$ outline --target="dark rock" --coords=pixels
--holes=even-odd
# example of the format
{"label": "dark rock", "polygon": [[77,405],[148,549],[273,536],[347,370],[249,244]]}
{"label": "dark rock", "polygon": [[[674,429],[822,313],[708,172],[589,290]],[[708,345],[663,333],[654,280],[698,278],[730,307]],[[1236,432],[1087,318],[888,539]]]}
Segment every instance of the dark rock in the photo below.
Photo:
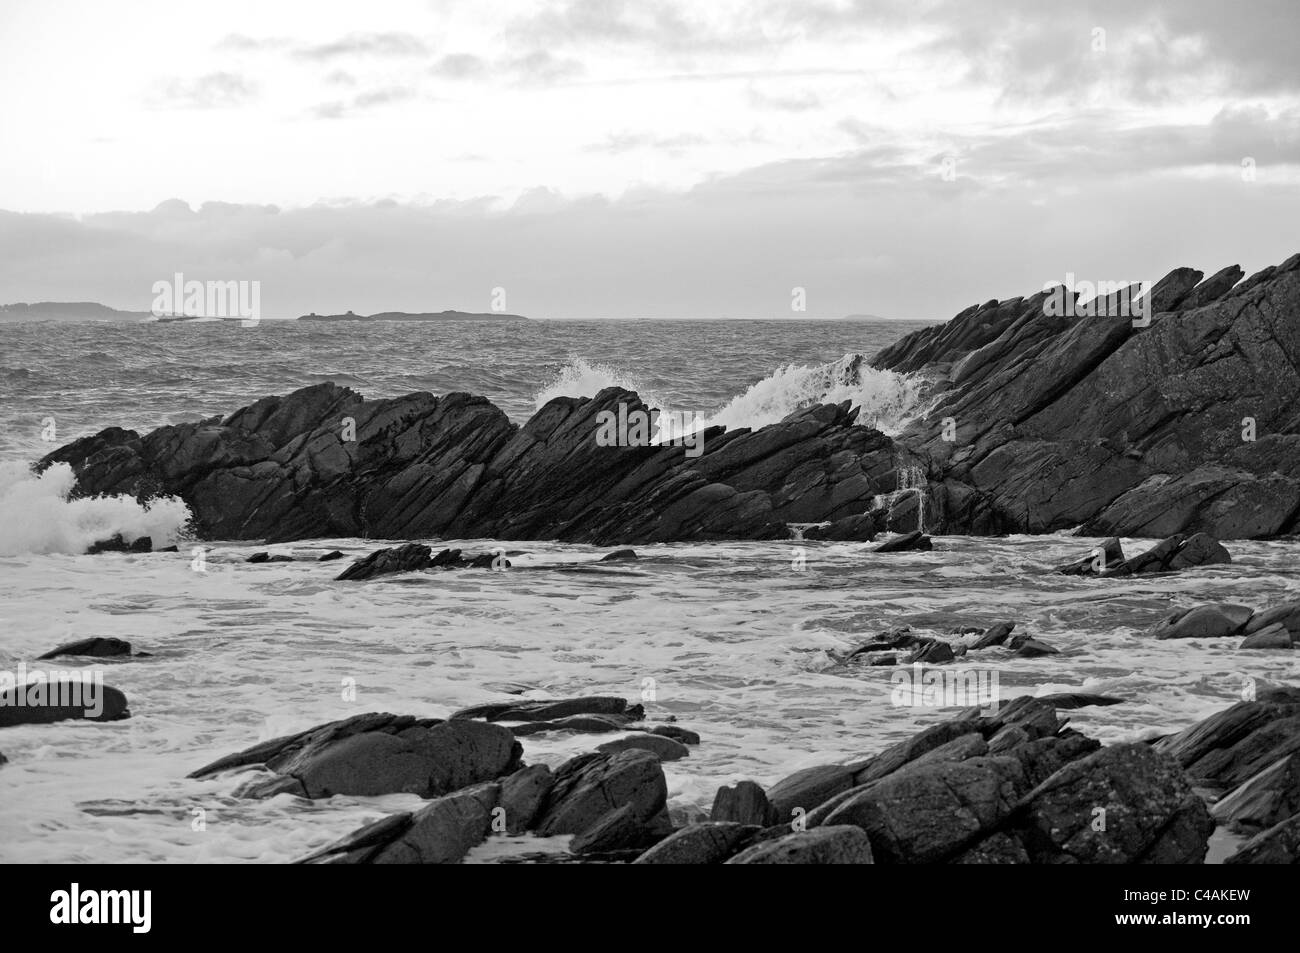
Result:
{"label": "dark rock", "polygon": [[650,830],[661,830],[666,835],[671,829],[670,823],[665,831],[667,788],[660,760],[649,751],[629,750],[611,754],[591,753],[578,756],[560,766],[555,773],[555,782],[534,827],[541,835],[580,834],[591,829],[609,813],[628,806],[636,823]]}
{"label": "dark rock", "polygon": [[1089,554],[1074,562],[1057,567],[1054,572],[1069,575],[1101,575],[1108,569],[1124,563],[1125,559],[1120,540],[1115,536],[1106,539]]}
{"label": "dark rock", "polygon": [[796,817],[796,809],[805,814],[825,801],[854,785],[854,770],[850,767],[839,765],[823,765],[800,770],[779,781],[768,790],[767,797],[776,812],[778,823],[788,823]]}
{"label": "dark rock", "polygon": [[1235,853],[1224,860],[1224,864],[1281,864],[1292,865],[1300,863],[1300,813],[1254,836]]}
{"label": "dark rock", "polygon": [[521,737],[552,732],[601,733],[618,732],[626,730],[629,720],[625,716],[605,715],[572,715],[551,721],[529,722],[512,725],[511,729],[517,737]]}
{"label": "dark rock", "polygon": [[31,683],[0,689],[0,728],[29,724],[44,724],[67,720],[81,719],[95,721],[112,721],[125,719],[131,716],[126,697],[121,691],[106,685],[89,685],[75,678],[62,681]]}
{"label": "dark rock", "polygon": [[1263,610],[1259,610],[1253,613],[1243,629],[1245,634],[1250,635],[1268,628],[1274,625],[1281,624],[1290,632],[1293,638],[1300,637],[1300,602],[1290,602]]}
{"label": "dark rock", "polygon": [[1093,693],[1075,692],[1053,693],[1037,697],[1040,701],[1050,704],[1058,710],[1071,710],[1094,706],[1102,707],[1123,704],[1126,700],[1122,698]]}
{"label": "dark rock", "polygon": [[317,561],[331,561],[343,558],[344,554],[340,551],[334,550],[320,556]]}
{"label": "dark rock", "polygon": [[625,698],[617,696],[591,696],[567,699],[528,701],[515,701],[474,706],[452,713],[451,719],[472,719],[481,718],[491,721],[511,721],[534,722],[552,721],[576,715],[596,715],[636,720],[644,716],[644,711],[641,705],[629,706]]}
{"label": "dark rock", "polygon": [[1295,815],[1300,813],[1300,754],[1294,751],[1281,757],[1271,765],[1247,780],[1213,805],[1210,813],[1220,823],[1252,832],[1271,827]]}
{"label": "dark rock", "polygon": [[866,834],[859,827],[847,826],[825,826],[813,830],[793,833],[749,847],[725,862],[731,864],[865,864],[873,862],[871,846]]}
{"label": "dark rock", "polygon": [[960,854],[948,862],[955,864],[1030,864],[1029,856],[1018,839],[1006,833],[999,832],[991,835]]}
{"label": "dark rock", "polygon": [[436,798],[415,812],[394,815],[364,827],[305,859],[303,863],[386,864],[457,864],[467,852],[487,837],[500,786],[489,782]]}
{"label": "dark rock", "polygon": [[1108,569],[1100,575],[1107,577],[1135,575],[1176,571],[1204,565],[1227,564],[1231,562],[1231,557],[1227,550],[1216,540],[1203,533],[1199,533],[1189,537],[1177,535],[1166,538],[1147,551]]}
{"label": "dark rock", "polygon": [[287,792],[314,799],[340,794],[370,796],[392,793],[413,793],[427,799],[510,774],[518,767],[522,749],[508,728],[469,721],[445,721],[371,713],[322,725],[301,733],[274,739],[221,759],[195,771],[188,777],[199,778],[234,768],[264,765],[274,776],[246,785],[242,796],[258,797]]}
{"label": "dark rock", "polygon": [[1245,649],[1283,649],[1288,650],[1293,647],[1293,640],[1292,635],[1283,624],[1278,623],[1247,636],[1238,648]]}
{"label": "dark rock", "polygon": [[742,780],[732,787],[724,786],[717,790],[709,818],[715,822],[732,822],[741,825],[765,828],[776,825],[780,820],[775,807],[771,804],[761,786],[752,781]]}
{"label": "dark rock", "polygon": [[63,644],[42,655],[38,656],[38,660],[45,660],[65,656],[102,657],[119,657],[132,655],[132,643],[112,637],[94,637]]}
{"label": "dark rock", "polygon": [[914,531],[891,539],[874,547],[871,551],[878,553],[888,553],[914,551],[931,551],[933,547],[930,537],[918,531]]}
{"label": "dark rock", "polygon": [[1300,749],[1300,689],[1289,688],[1260,693],[1258,700],[1241,702],[1214,714],[1181,732],[1158,740],[1155,749],[1174,758],[1195,782],[1234,789],[1291,751]]}
{"label": "dark rock", "polygon": [[739,851],[761,828],[755,826],[732,822],[718,822],[714,821],[690,825],[677,831],[639,856],[633,863],[640,864],[719,864]]}
{"label": "dark rock", "polygon": [[872,514],[856,514],[833,521],[824,526],[811,526],[804,530],[803,535],[804,539],[815,541],[873,541],[881,528]]}
{"label": "dark rock", "polygon": [[638,554],[632,549],[621,549],[608,553],[599,560],[600,562],[623,561],[635,561],[639,559]]}
{"label": "dark rock", "polygon": [[1148,634],[1158,639],[1216,638],[1234,635],[1243,628],[1252,615],[1252,610],[1245,606],[1225,604],[1221,605],[1204,605],[1176,611],[1154,627]]}
{"label": "dark rock", "polygon": [[1024,816],[1019,834],[1033,862],[1122,863],[1202,863],[1214,822],[1176,761],[1140,743],[1107,747],[1066,765],[1026,795],[1018,811]]}
{"label": "dark rock", "polygon": [[637,804],[627,803],[603,815],[598,821],[572,838],[569,848],[573,854],[607,853],[612,851],[644,849],[657,843],[670,834],[672,829],[664,814],[656,815],[649,824],[639,813]]}
{"label": "dark rock", "polygon": [[939,664],[953,661],[956,657],[952,647],[949,643],[941,640],[935,640],[918,647],[906,660],[907,664],[919,663],[934,664]]}
{"label": "dark rock", "polygon": [[387,574],[423,570],[433,565],[431,548],[425,545],[416,543],[409,543],[402,546],[378,550],[354,562],[338,576],[335,580],[364,580]]}
{"label": "dark rock", "polygon": [[1038,639],[1023,634],[1014,637],[1008,642],[1008,646],[1018,657],[1039,657],[1052,654],[1059,654],[1059,650]]}
{"label": "dark rock", "polygon": [[1012,622],[999,622],[983,633],[977,641],[969,647],[973,651],[1000,645],[1004,643],[1015,627],[1016,623]]}
{"label": "dark rock", "polygon": [[689,756],[690,752],[686,745],[671,738],[647,733],[633,734],[598,745],[596,750],[606,753],[611,753],[628,750],[647,750],[664,762],[678,760]]}
{"label": "dark rock", "polygon": [[125,541],[120,534],[115,534],[109,539],[92,543],[87,549],[87,554],[98,554],[110,552],[139,553],[147,553],[152,551],[152,539],[147,536],[142,536],[129,543]]}
{"label": "dark rock", "polygon": [[538,816],[554,784],[554,776],[546,765],[532,765],[516,771],[500,782],[499,805],[504,813],[506,833],[514,835],[529,830]]}
{"label": "dark rock", "polygon": [[650,729],[651,734],[664,736],[680,742],[686,745],[698,745],[701,741],[699,734],[693,731],[673,725],[657,725]]}

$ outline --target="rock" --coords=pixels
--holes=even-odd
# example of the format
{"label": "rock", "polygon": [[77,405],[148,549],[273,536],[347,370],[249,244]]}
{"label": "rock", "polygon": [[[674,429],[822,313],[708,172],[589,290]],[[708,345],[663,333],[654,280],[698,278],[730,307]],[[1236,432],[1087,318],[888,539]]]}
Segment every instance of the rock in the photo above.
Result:
{"label": "rock", "polygon": [[344,554],[340,551],[334,550],[320,556],[317,561],[332,561],[343,558]]}
{"label": "rock", "polygon": [[354,562],[338,576],[335,580],[362,580],[374,578],[381,575],[422,570],[432,566],[432,552],[430,547],[416,543],[409,543],[402,546],[378,550]]}
{"label": "rock", "polygon": [[689,756],[690,752],[686,745],[667,737],[645,733],[637,733],[597,745],[597,751],[611,753],[628,750],[643,750],[648,751],[664,762],[678,760]]}
{"label": "rock", "polygon": [[658,815],[650,825],[639,815],[637,805],[627,803],[602,816],[598,821],[572,838],[569,849],[574,854],[608,853],[614,851],[642,849],[659,842],[671,832],[671,825],[666,823],[666,815]]}
{"label": "rock", "polygon": [[270,563],[291,562],[295,561],[294,557],[284,554],[272,554],[265,551],[252,554],[244,562],[253,564]]}
{"label": "rock", "polygon": [[874,547],[871,551],[878,553],[888,553],[914,551],[931,551],[933,547],[930,537],[920,532],[914,531],[891,539]]}
{"label": "rock", "polygon": [[548,766],[538,764],[522,768],[500,781],[499,805],[503,810],[507,833],[513,835],[523,833],[532,827],[554,785],[554,777]]}
{"label": "rock", "polygon": [[1300,813],[1254,836],[1235,853],[1224,860],[1224,864],[1287,864],[1292,865],[1300,863]]}
{"label": "rock", "polygon": [[995,646],[1002,645],[1015,627],[1016,623],[1012,622],[1000,622],[991,627],[986,631],[969,647],[973,651]]}
{"label": "rock", "polygon": [[1067,693],[1053,693],[1041,696],[1037,696],[1038,700],[1051,705],[1058,710],[1071,710],[1094,706],[1104,707],[1123,704],[1126,700],[1122,698],[1093,693],[1075,692]]}
{"label": "rock", "polygon": [[623,561],[635,561],[639,559],[638,554],[632,549],[620,549],[609,553],[604,556],[599,560],[600,562]]}
{"label": "rock", "polygon": [[675,832],[639,856],[633,863],[640,864],[720,864],[740,850],[750,838],[761,829],[757,826],[731,822],[714,822],[691,824]]}
{"label": "rock", "polygon": [[510,721],[537,722],[554,721],[576,715],[595,715],[632,721],[645,716],[641,705],[629,706],[625,698],[617,696],[590,696],[578,698],[497,703],[475,706],[457,711],[450,716],[452,720],[481,718],[491,721]]}
{"label": "rock", "polygon": [[1257,700],[1241,702],[1214,714],[1181,732],[1158,740],[1154,745],[1155,749],[1174,758],[1196,783],[1231,789],[1245,782],[1292,749],[1300,732],[1300,689],[1288,689],[1261,692]]}
{"label": "rock", "polygon": [[1091,552],[1080,559],[1056,568],[1055,572],[1068,575],[1101,575],[1109,568],[1122,564],[1125,560],[1120,540],[1116,537],[1109,537]]}
{"label": "rock", "polygon": [[188,775],[196,779],[234,768],[263,765],[274,775],[244,787],[243,796],[259,797],[288,792],[312,799],[341,795],[375,796],[392,793],[409,793],[431,798],[513,773],[518,766],[523,750],[508,728],[471,721],[446,721],[370,713],[322,725],[301,733],[275,739],[220,759]]}
{"label": "rock", "polygon": [[730,864],[868,864],[873,862],[871,846],[866,834],[860,828],[845,825],[820,827],[814,830],[793,833],[749,847],[725,862]]}
{"label": "rock", "polygon": [[854,785],[854,769],[840,765],[823,765],[800,770],[779,781],[768,790],[767,797],[776,813],[778,823],[788,823],[796,817],[795,811],[800,810],[805,814],[833,796],[847,790]]}
{"label": "rock", "polygon": [[1021,842],[1009,834],[999,832],[990,835],[948,862],[954,864],[1027,864],[1031,861]]}
{"label": "rock", "polygon": [[1283,625],[1291,634],[1295,638],[1300,635],[1300,602],[1290,602],[1281,605],[1254,612],[1244,627],[1244,633],[1250,635],[1279,624]]}
{"label": "rock", "polygon": [[150,537],[142,536],[128,543],[120,534],[116,534],[108,539],[92,543],[87,550],[87,554],[99,554],[109,552],[140,553],[147,553],[152,551],[152,541]]}
{"label": "rock", "polygon": [[1148,634],[1158,639],[1215,638],[1233,635],[1244,627],[1253,613],[1249,607],[1237,605],[1202,605],[1191,609],[1177,610],[1155,626]]}
{"label": "rock", "polygon": [[1040,640],[1026,635],[1020,635],[1011,639],[1007,646],[1018,656],[1030,658],[1053,654],[1059,654],[1059,650]]}
{"label": "rock", "polygon": [[626,730],[629,720],[623,716],[605,715],[573,715],[551,721],[529,722],[512,725],[511,730],[518,737],[554,732],[599,733],[621,732]]}
{"label": "rock", "polygon": [[38,657],[38,661],[67,656],[96,657],[128,657],[132,655],[132,643],[112,637],[94,637],[63,644]]}
{"label": "rock", "polygon": [[1278,623],[1253,633],[1246,637],[1239,647],[1243,649],[1291,649],[1293,645],[1292,635],[1284,625]]}
{"label": "rock", "polygon": [[771,804],[761,786],[752,781],[743,780],[730,787],[724,786],[717,790],[709,818],[715,822],[731,822],[739,825],[765,828],[773,826],[780,821],[775,807]]}
{"label": "rock", "polygon": [[360,829],[301,861],[307,863],[379,864],[449,864],[459,862],[469,850],[484,840],[489,832],[493,810],[497,805],[499,785],[483,784],[434,799],[417,811],[393,815]]}
{"label": "rock", "polygon": [[1203,533],[1198,533],[1189,538],[1179,535],[1166,538],[1147,551],[1101,573],[1105,577],[1112,577],[1177,571],[1198,566],[1231,563],[1231,557],[1227,550],[1216,540]]}
{"label": "rock", "polygon": [[2,752],[0,752],[0,765],[8,763],[8,759],[4,756]]}
{"label": "rock", "polygon": [[648,751],[629,750],[611,754],[601,753],[583,754],[566,762],[555,771],[555,783],[533,828],[544,836],[563,834],[581,834],[591,829],[609,813],[630,806],[632,819],[642,827],[667,834],[672,828],[667,823],[666,803],[667,795],[666,780],[658,758]]}
{"label": "rock", "polygon": [[0,688],[0,728],[29,724],[45,724],[67,720],[114,721],[131,717],[126,697],[121,691],[106,685],[89,683],[75,677],[61,681],[30,683]]}
{"label": "rock", "polygon": [[1211,814],[1220,824],[1229,825],[1235,830],[1245,830],[1253,833],[1273,826],[1300,813],[1300,753],[1293,752],[1284,755],[1272,764],[1238,786],[1232,792],[1215,803],[1211,809]]}
{"label": "rock", "polygon": [[824,826],[852,825],[866,830],[877,863],[929,863],[947,860],[983,832],[989,832],[1011,813],[1024,782],[1019,762],[1009,757],[977,757],[966,760],[914,763],[866,786],[853,797],[844,801],[825,818]]}
{"label": "rock", "polygon": [[868,513],[847,516],[824,525],[811,526],[804,530],[802,538],[813,541],[857,541],[862,542],[873,541],[881,529],[873,515]]}
{"label": "rock", "polygon": [[698,733],[675,725],[657,725],[650,729],[651,734],[664,736],[680,742],[686,745],[696,745],[700,744],[701,739]]}
{"label": "rock", "polygon": [[1026,795],[1017,811],[1021,816],[1020,837],[1034,863],[1202,863],[1215,824],[1176,761],[1144,744],[1112,745],[1066,765]]}
{"label": "rock", "polygon": [[906,664],[922,663],[929,664],[939,664],[953,661],[956,657],[952,647],[949,643],[941,640],[935,640],[920,646],[905,660]]}

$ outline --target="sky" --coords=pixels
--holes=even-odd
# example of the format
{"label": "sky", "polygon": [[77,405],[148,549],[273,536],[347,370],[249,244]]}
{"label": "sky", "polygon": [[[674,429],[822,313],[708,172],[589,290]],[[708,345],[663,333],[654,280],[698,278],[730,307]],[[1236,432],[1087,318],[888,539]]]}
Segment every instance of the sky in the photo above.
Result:
{"label": "sky", "polygon": [[1235,263],[1252,272],[1300,251],[1300,5],[1294,0],[1087,0],[1065,4],[1026,0],[766,0],[700,3],[604,0],[324,2],[0,0],[0,301],[87,300],[147,311],[157,280],[259,280],[264,315],[391,310],[506,310],[540,318],[838,317],[852,313],[941,320],[980,300],[1031,294],[1052,281],[1153,281],[1180,264],[1211,272]]}

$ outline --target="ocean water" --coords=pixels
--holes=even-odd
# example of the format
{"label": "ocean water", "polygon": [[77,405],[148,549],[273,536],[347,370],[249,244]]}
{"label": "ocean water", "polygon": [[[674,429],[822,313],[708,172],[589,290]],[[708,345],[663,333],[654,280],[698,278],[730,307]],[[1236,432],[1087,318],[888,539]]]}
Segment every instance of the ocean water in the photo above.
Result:
{"label": "ocean water", "polygon": [[[206,540],[205,572],[194,569],[182,503],[143,509],[130,500],[67,501],[68,472],[32,477],[26,465],[56,445],[112,424],[140,429],[227,412],[262,396],[329,379],[371,396],[462,390],[485,394],[520,423],[550,396],[591,394],[613,382],[639,390],[651,404],[738,426],[759,426],[811,401],[851,399],[886,430],[917,412],[915,382],[880,374],[846,386],[839,373],[848,354],[870,354],[916,325],[833,322],[648,322],[358,326],[37,324],[6,326],[0,378],[0,668],[11,672],[60,642],[93,635],[122,637],[153,656],[126,662],[56,662],[58,669],[94,668],[129,696],[133,718],[109,724],[68,723],[0,729],[0,861],[281,862],[299,857],[384,814],[418,805],[416,797],[242,800],[232,797],[239,775],[189,782],[184,775],[218,756],[269,738],[368,710],[439,717],[465,705],[508,698],[610,693],[645,703],[651,721],[675,720],[703,736],[689,758],[666,765],[671,809],[681,818],[707,810],[718,786],[749,777],[767,785],[797,768],[869,754],[956,710],[900,702],[895,669],[842,667],[834,656],[886,628],[905,623],[921,634],[1009,619],[1062,651],[1048,658],[1018,659],[995,647],[947,670],[973,670],[996,682],[1001,697],[1078,689],[1122,696],[1124,705],[1069,712],[1073,725],[1109,743],[1172,731],[1233,703],[1250,684],[1298,681],[1294,652],[1238,652],[1236,639],[1157,643],[1141,633],[1172,608],[1211,600],[1263,606],[1300,597],[1295,542],[1230,542],[1233,565],[1162,577],[1102,581],[1055,576],[1046,569],[1089,550],[1093,542],[1072,536],[936,539],[934,552],[875,556],[864,544],[796,542],[681,544],[641,547],[637,564],[595,564],[605,548],[508,540],[445,541],[451,546],[520,550],[510,571],[417,574],[358,584],[332,582],[343,563],[244,564],[257,545]],[[88,540],[120,531],[179,541],[180,554],[84,556]],[[555,764],[604,740],[603,736],[545,735],[523,738],[526,760]],[[384,542],[330,538],[271,548],[307,558],[335,548],[357,557]],[[471,860],[563,845],[519,837],[478,848]],[[1125,540],[1126,551],[1141,551],[1150,541]],[[53,417],[56,443],[41,439]]]}

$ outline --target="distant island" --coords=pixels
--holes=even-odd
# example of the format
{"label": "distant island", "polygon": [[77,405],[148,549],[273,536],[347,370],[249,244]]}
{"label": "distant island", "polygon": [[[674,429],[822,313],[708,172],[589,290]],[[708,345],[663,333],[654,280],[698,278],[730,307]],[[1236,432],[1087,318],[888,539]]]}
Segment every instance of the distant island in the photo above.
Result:
{"label": "distant island", "polygon": [[142,321],[151,320],[152,316],[148,311],[139,312],[118,310],[96,302],[38,302],[0,305],[0,321],[14,322],[29,321],[69,321],[92,320]]}
{"label": "distant island", "polygon": [[323,315],[313,313],[299,317],[299,321],[424,321],[429,322],[459,320],[529,320],[521,315],[494,312],[482,313],[473,313],[450,310],[440,312],[429,313],[384,312],[366,316],[349,311],[343,314]]}

